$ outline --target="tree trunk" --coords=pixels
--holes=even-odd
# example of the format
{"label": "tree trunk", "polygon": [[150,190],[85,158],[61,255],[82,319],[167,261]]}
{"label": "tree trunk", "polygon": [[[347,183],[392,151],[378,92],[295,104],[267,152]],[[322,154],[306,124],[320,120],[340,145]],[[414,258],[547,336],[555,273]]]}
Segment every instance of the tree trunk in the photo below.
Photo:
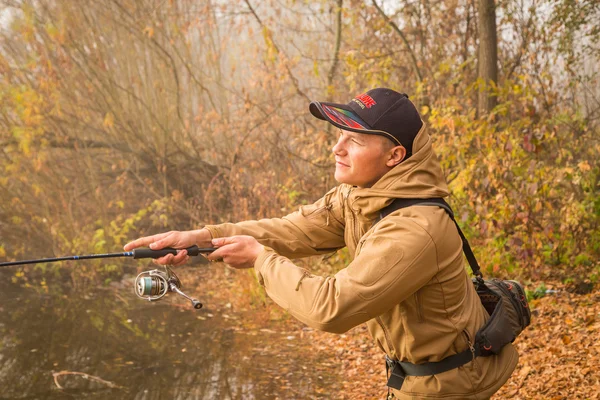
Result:
{"label": "tree trunk", "polygon": [[497,100],[492,87],[497,83],[498,69],[496,18],[495,8],[495,4],[494,0],[478,0],[479,53],[478,56],[478,76],[480,83],[478,98],[478,116],[484,115],[490,112],[497,104]]}

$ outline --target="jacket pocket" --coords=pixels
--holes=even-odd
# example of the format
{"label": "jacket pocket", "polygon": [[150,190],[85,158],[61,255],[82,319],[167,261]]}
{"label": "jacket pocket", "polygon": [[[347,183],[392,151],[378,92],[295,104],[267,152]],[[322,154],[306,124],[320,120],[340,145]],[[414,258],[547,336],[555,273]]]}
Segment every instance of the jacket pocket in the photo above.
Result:
{"label": "jacket pocket", "polygon": [[300,209],[302,215],[307,218],[312,218],[316,217],[322,213],[327,209],[327,205],[324,205],[316,207],[313,205],[308,205],[310,206],[305,206]]}

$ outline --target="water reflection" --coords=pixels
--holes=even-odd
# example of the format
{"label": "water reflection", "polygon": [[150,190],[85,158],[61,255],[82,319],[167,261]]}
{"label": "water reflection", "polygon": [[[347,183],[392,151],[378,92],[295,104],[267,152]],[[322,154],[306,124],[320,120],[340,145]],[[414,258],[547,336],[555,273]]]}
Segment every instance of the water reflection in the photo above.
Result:
{"label": "water reflection", "polygon": [[[84,397],[94,399],[220,399],[329,398],[337,388],[335,372],[317,367],[332,361],[329,356],[317,354],[298,341],[291,342],[273,326],[266,326],[261,330],[245,330],[238,321],[244,317],[230,310],[226,317],[206,295],[197,295],[206,307],[199,311],[193,311],[187,300],[173,296],[164,302],[150,303],[138,299],[133,293],[133,279],[135,272],[123,278],[122,283],[108,288],[80,288],[76,292],[64,274],[45,278],[49,294],[39,294],[34,288],[10,281],[16,269],[5,268],[0,271],[0,399],[68,399]],[[25,273],[35,273],[26,269]]]}

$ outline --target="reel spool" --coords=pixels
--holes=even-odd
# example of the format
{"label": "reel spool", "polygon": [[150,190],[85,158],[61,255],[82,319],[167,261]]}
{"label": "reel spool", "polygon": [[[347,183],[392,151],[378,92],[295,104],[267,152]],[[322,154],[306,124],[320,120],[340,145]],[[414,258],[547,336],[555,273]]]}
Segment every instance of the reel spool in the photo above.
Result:
{"label": "reel spool", "polygon": [[172,270],[165,266],[165,271],[155,270],[141,272],[136,278],[134,286],[136,295],[141,298],[150,301],[157,301],[161,299],[169,292],[174,292],[186,298],[192,302],[192,306],[196,309],[202,308],[202,304],[196,299],[190,297],[181,291],[181,282],[177,276]]}
{"label": "reel spool", "polygon": [[159,300],[165,296],[169,290],[168,276],[163,272],[156,270],[144,271],[137,276],[135,282],[136,295],[141,298],[151,301],[155,301]]}

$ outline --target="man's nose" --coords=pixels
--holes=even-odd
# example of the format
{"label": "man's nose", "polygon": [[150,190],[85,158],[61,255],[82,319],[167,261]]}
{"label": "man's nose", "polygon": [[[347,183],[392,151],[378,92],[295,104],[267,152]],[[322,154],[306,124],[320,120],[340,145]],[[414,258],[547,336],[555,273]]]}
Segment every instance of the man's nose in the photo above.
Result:
{"label": "man's nose", "polygon": [[342,138],[339,138],[335,145],[333,146],[332,150],[333,154],[339,154],[343,151],[343,147]]}

